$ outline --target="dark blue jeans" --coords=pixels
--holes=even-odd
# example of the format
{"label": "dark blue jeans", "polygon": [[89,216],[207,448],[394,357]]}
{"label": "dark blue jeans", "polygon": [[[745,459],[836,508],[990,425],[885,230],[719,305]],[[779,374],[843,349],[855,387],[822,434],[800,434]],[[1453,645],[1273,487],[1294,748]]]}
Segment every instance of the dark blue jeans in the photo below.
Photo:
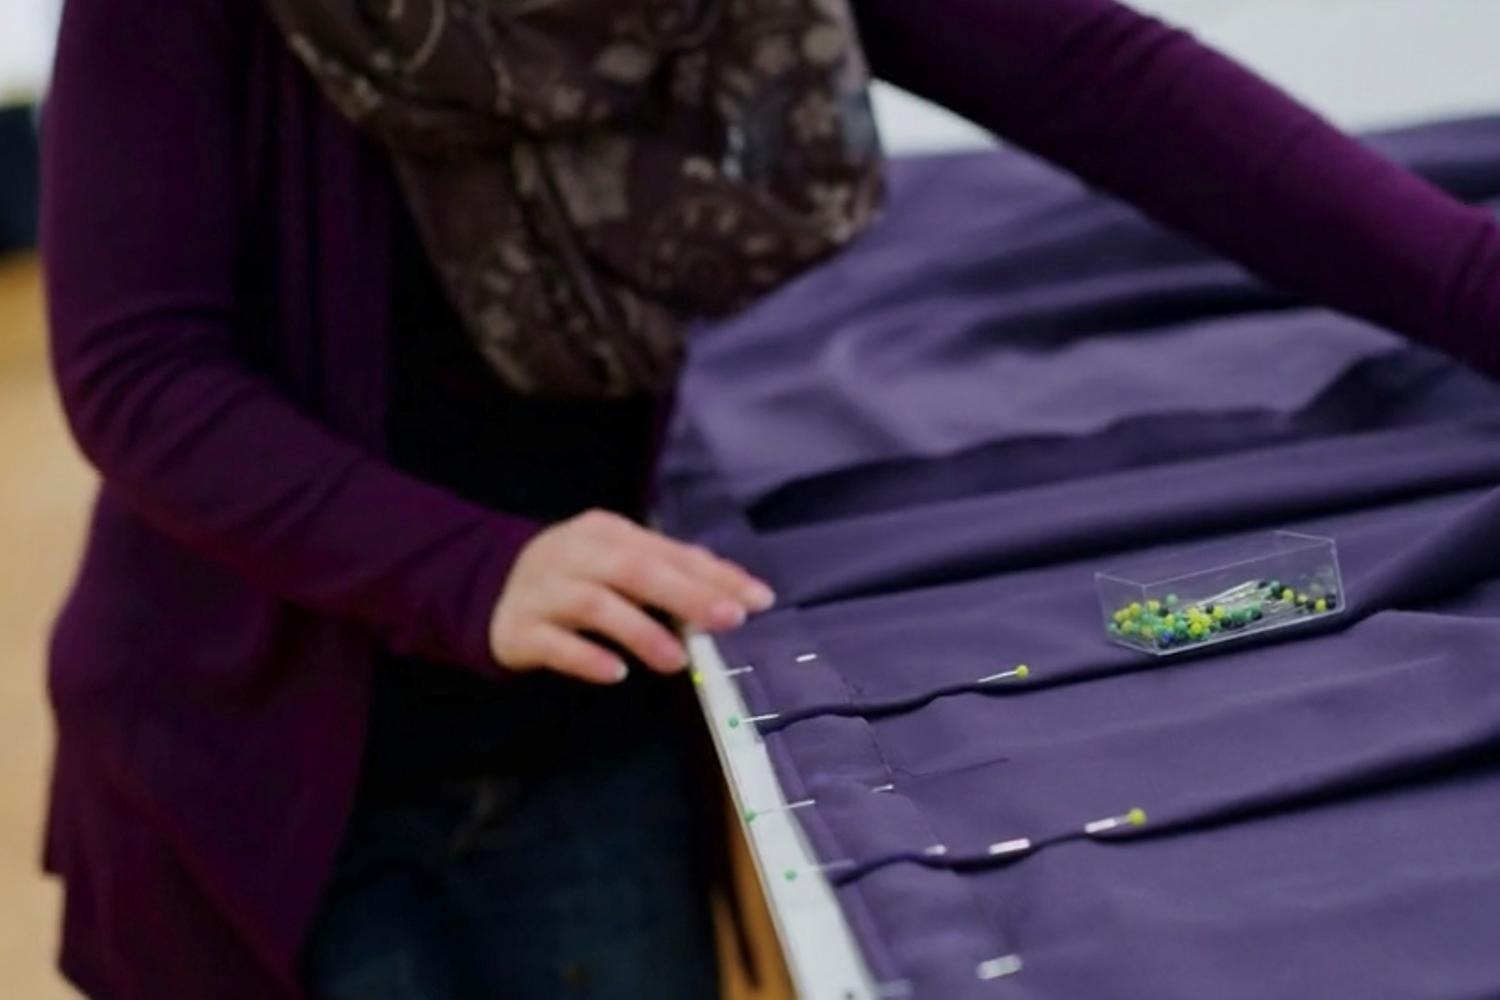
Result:
{"label": "dark blue jeans", "polygon": [[498,777],[450,783],[425,796],[395,803],[361,803],[304,960],[308,986],[318,1000],[461,1000],[481,998],[708,1000],[719,995],[703,848],[704,826],[681,742],[662,737],[576,761],[532,779]]}

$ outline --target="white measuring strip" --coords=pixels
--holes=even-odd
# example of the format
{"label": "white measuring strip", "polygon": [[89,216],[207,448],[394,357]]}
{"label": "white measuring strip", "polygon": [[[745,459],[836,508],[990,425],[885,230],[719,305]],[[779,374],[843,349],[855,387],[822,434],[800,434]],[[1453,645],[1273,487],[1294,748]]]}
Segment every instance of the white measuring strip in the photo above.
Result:
{"label": "white measuring strip", "polygon": [[747,717],[747,710],[734,681],[726,676],[726,665],[710,637],[695,632],[687,637],[697,693],[739,816],[749,808],[757,810],[755,823],[741,824],[797,995],[808,999],[834,997],[852,1000],[878,1000],[885,995],[870,973],[831,886],[822,878],[785,878],[785,873],[816,869],[818,864],[776,780],[761,736],[754,726],[728,727],[726,719]]}

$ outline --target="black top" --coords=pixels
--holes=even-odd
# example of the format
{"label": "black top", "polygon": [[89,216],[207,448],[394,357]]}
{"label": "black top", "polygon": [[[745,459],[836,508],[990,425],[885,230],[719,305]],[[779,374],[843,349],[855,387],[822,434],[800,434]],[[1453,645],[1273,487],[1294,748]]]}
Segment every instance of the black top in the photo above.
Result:
{"label": "black top", "polygon": [[[638,516],[652,455],[656,403],[650,399],[578,402],[524,398],[507,389],[472,344],[441,289],[404,207],[398,205],[393,239],[392,376],[388,430],[391,460],[404,470],[494,509],[551,523],[596,506]],[[601,733],[653,713],[659,697],[645,670],[632,670],[632,680],[617,688],[596,688],[543,671],[489,679],[457,666],[387,656],[375,671],[365,767],[366,786],[387,790],[484,772],[510,773],[545,766],[574,742],[598,746]]]}

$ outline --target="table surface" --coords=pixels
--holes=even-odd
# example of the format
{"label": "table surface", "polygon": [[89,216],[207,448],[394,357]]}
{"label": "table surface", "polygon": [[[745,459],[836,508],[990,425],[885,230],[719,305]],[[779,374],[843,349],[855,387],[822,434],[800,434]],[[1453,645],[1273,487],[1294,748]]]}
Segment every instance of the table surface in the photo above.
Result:
{"label": "table surface", "polygon": [[689,637],[694,684],[739,815],[784,956],[799,996],[848,1000],[870,1000],[901,996],[900,983],[876,983],[871,977],[828,881],[815,876],[812,852],[791,813],[754,724],[729,724],[747,718],[746,709],[732,678],[725,673],[736,668],[725,663],[712,639],[700,632]]}

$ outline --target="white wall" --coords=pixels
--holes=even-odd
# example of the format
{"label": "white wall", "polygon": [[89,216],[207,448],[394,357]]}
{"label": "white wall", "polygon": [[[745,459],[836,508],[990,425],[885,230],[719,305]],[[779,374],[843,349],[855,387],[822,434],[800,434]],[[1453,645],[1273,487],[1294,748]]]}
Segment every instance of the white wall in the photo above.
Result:
{"label": "white wall", "polygon": [[[1241,59],[1348,128],[1365,128],[1481,111],[1500,112],[1500,0],[1137,0],[1133,5],[1190,28],[1206,41]],[[987,136],[958,119],[890,88],[881,87],[875,99],[889,147],[900,151],[968,147],[989,142]]]}
{"label": "white wall", "polygon": [[[1500,0],[1137,0],[1134,5],[1187,26],[1209,41],[1250,64],[1348,127],[1369,127],[1468,112],[1500,110]],[[44,84],[60,0],[0,0],[0,102],[34,96]],[[880,87],[876,99],[889,144],[896,150],[947,148],[986,143],[989,138],[962,121],[889,88]]]}
{"label": "white wall", "polygon": [[43,88],[50,64],[60,0],[0,0],[0,104],[32,101]]}

